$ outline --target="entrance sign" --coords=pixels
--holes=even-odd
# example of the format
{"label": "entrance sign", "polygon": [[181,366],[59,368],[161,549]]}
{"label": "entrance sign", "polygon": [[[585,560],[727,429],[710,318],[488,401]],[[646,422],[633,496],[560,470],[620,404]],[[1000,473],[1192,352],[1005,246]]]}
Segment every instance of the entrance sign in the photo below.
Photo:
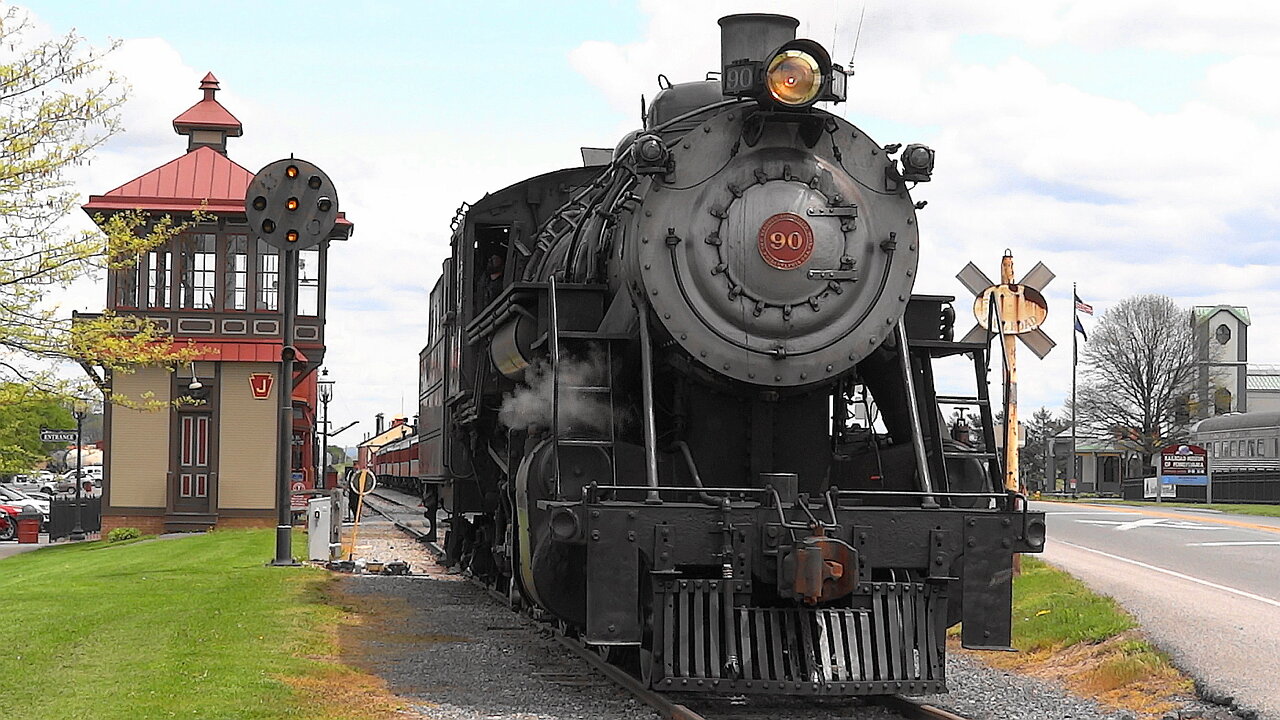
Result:
{"label": "entrance sign", "polygon": [[1161,451],[1159,476],[1162,485],[1208,485],[1208,458],[1205,448],[1188,444],[1169,445]]}
{"label": "entrance sign", "polygon": [[76,442],[77,438],[77,434],[75,430],[62,430],[42,428],[40,431],[40,441],[45,443],[58,442]]}

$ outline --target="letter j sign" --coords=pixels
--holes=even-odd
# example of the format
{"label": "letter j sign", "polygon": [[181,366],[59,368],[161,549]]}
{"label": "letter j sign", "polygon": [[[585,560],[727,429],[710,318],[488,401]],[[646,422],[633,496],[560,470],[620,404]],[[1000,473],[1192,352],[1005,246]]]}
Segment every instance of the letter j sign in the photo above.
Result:
{"label": "letter j sign", "polygon": [[259,399],[269,399],[274,379],[273,374],[267,373],[251,373],[249,380],[254,398]]}

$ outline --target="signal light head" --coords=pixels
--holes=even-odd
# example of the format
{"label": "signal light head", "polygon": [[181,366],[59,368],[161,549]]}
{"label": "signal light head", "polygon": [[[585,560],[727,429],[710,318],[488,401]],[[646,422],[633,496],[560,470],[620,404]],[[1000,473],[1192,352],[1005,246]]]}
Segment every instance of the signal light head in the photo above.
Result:
{"label": "signal light head", "polygon": [[292,179],[297,177],[299,173],[298,167],[295,165],[290,165],[286,167],[285,173],[287,177]]}
{"label": "signal light head", "polygon": [[276,228],[275,222],[270,219],[263,219],[261,226],[263,233],[270,234],[274,232]]}
{"label": "signal light head", "polygon": [[322,184],[321,178],[317,175],[311,175],[308,180],[308,185],[311,189],[315,190],[320,188]]}
{"label": "signal light head", "polygon": [[824,75],[819,61],[810,54],[798,49],[789,49],[777,53],[770,62],[766,73],[766,85],[770,95],[777,101],[790,107],[802,107],[811,104],[817,97],[823,85]]}
{"label": "signal light head", "polygon": [[252,202],[252,207],[256,210],[260,212],[265,210],[267,206],[267,201],[265,197],[261,195],[257,195]]}
{"label": "signal light head", "polygon": [[292,211],[297,211],[299,204],[297,197],[290,197],[286,202],[286,206],[287,210]]}
{"label": "signal light head", "polygon": [[286,234],[286,240],[291,243],[296,243],[299,238],[299,233],[295,230],[289,230]]}
{"label": "signal light head", "polygon": [[331,209],[333,204],[332,201],[329,197],[320,197],[317,201],[317,209],[321,212],[328,213]]}

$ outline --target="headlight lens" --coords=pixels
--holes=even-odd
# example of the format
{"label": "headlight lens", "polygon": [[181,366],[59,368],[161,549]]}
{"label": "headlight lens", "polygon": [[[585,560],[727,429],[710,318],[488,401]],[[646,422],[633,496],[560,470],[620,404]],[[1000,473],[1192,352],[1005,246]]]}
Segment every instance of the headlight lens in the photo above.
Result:
{"label": "headlight lens", "polygon": [[792,106],[802,106],[813,101],[820,92],[822,81],[822,72],[818,61],[808,53],[795,49],[782,52],[775,56],[770,63],[767,72],[767,86],[772,97],[781,103]]}

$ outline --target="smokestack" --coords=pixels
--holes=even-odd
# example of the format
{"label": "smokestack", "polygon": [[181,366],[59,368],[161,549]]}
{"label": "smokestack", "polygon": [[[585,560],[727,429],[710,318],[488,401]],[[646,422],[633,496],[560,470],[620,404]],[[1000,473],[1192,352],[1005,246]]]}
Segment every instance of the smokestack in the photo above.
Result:
{"label": "smokestack", "polygon": [[799,22],[793,17],[775,14],[738,14],[722,17],[718,22],[722,29],[722,54],[721,69],[738,60],[747,59],[764,62],[767,55],[788,41],[794,40]]}
{"label": "smokestack", "polygon": [[384,423],[384,413],[378,413],[375,417],[375,431],[374,435],[375,437],[382,434],[385,430]]}

